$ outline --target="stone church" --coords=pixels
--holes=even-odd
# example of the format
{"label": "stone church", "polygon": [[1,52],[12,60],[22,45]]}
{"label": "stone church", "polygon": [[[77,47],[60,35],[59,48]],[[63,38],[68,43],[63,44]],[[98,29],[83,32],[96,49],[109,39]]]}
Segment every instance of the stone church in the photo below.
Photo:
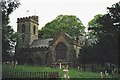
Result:
{"label": "stone church", "polygon": [[82,38],[81,36],[73,37],[72,37],[68,34],[62,31],[62,30],[60,31],[51,38],[45,39],[39,39],[38,36],[38,27],[39,25],[38,20],[38,16],[30,16],[28,17],[18,18],[17,21],[17,31],[20,36],[20,38],[17,43],[16,48],[16,53],[15,55],[17,60],[19,64],[34,65],[44,66],[59,65],[59,63],[66,65],[66,64],[71,67],[77,67],[78,65],[78,60],[80,53],[80,52],[82,45],[81,43],[83,43]]}

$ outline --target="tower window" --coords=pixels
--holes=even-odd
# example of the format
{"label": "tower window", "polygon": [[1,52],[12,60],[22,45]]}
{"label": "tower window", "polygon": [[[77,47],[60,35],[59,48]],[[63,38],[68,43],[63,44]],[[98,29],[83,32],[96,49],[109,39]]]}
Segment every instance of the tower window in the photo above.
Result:
{"label": "tower window", "polygon": [[25,33],[25,28],[26,28],[24,23],[22,26],[22,33]]}
{"label": "tower window", "polygon": [[34,25],[33,30],[34,35],[36,31],[36,27]]}

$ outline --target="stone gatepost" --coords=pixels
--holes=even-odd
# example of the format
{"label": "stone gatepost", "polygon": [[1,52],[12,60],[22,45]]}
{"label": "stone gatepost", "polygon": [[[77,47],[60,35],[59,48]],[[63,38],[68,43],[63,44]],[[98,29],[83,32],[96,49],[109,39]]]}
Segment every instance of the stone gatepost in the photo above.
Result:
{"label": "stone gatepost", "polygon": [[69,78],[68,73],[68,67],[63,69],[64,74],[63,78]]}

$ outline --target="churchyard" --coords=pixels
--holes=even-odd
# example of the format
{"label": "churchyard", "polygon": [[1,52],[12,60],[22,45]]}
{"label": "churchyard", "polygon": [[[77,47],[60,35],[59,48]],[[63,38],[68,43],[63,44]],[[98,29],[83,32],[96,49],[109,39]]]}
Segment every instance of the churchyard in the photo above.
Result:
{"label": "churchyard", "polygon": [[102,74],[99,72],[83,71],[85,70],[79,69],[74,69],[70,68],[66,69],[68,70],[66,73],[64,69],[60,69],[59,67],[54,68],[48,67],[32,66],[21,65],[17,65],[16,67],[12,65],[8,64],[10,65],[6,64],[3,64],[2,71],[3,78],[63,78],[65,74],[67,74],[67,78],[112,78],[112,75],[110,74]]}

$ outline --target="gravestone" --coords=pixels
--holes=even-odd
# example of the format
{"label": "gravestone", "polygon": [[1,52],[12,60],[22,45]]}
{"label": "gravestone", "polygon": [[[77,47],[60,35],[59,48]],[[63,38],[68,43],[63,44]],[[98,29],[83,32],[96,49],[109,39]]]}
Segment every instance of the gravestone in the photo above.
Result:
{"label": "gravestone", "polygon": [[62,67],[61,62],[59,65],[59,66],[61,70],[61,65]]}

